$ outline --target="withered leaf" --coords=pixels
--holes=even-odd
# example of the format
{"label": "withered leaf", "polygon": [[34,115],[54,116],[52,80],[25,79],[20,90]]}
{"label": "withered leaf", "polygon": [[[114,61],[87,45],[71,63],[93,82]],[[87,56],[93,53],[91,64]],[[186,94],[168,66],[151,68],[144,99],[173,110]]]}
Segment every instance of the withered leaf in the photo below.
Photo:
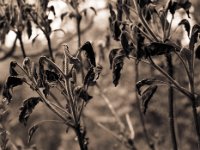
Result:
{"label": "withered leaf", "polygon": [[172,15],[174,15],[177,9],[178,5],[178,3],[174,1],[172,3],[172,0],[170,0],[168,4],[167,10],[169,10]]}
{"label": "withered leaf", "polygon": [[48,70],[45,70],[45,73],[47,81],[51,83],[51,82],[55,82],[59,80],[60,76],[56,73],[52,71]]}
{"label": "withered leaf", "polygon": [[92,45],[88,40],[84,45],[83,43],[83,47],[82,45],[81,50],[84,50],[86,53],[86,57],[87,57],[89,61],[92,66],[96,67],[95,55]]}
{"label": "withered leaf", "polygon": [[142,8],[151,3],[151,0],[137,0],[138,3],[141,8]]}
{"label": "withered leaf", "polygon": [[151,85],[157,80],[153,78],[148,78],[150,79],[144,79],[140,81],[139,80],[136,84],[136,88],[138,92],[139,95],[141,95],[141,88],[145,85]]}
{"label": "withered leaf", "polygon": [[92,96],[90,96],[84,88],[80,86],[77,86],[76,88],[75,86],[74,93],[77,97],[81,98],[86,102],[88,102],[91,98],[92,100]]}
{"label": "withered leaf", "polygon": [[53,12],[54,16],[56,16],[55,9],[53,5],[48,8],[49,10],[49,11]]}
{"label": "withered leaf", "polygon": [[110,69],[112,69],[113,64],[113,60],[117,53],[120,49],[112,49],[109,54],[109,59],[110,65]]}
{"label": "withered leaf", "polygon": [[109,7],[111,19],[112,21],[116,20],[116,13],[115,13],[111,4],[109,4]]}
{"label": "withered leaf", "polygon": [[188,20],[187,19],[183,19],[183,21],[182,19],[178,25],[184,25],[186,32],[187,30],[188,36],[189,38],[190,32],[190,24]]}
{"label": "withered leaf", "polygon": [[152,97],[155,93],[157,89],[157,87],[158,86],[154,85],[149,87],[142,93],[142,98],[141,96],[142,100],[143,112],[145,114],[147,110],[149,102],[150,101]]}
{"label": "withered leaf", "polygon": [[127,57],[128,57],[129,53],[130,55],[131,50],[132,50],[130,45],[129,44],[130,36],[127,31],[123,31],[121,35],[121,44],[124,50]]}
{"label": "withered leaf", "polygon": [[30,20],[28,20],[26,25],[27,29],[27,31],[26,29],[28,37],[30,40],[30,38],[32,34],[32,25]]}
{"label": "withered leaf", "polygon": [[112,31],[113,29],[113,38],[117,41],[118,41],[121,33],[120,24],[117,20],[115,22],[114,20],[113,27]]}
{"label": "withered leaf", "polygon": [[28,132],[29,137],[28,138],[28,143],[30,143],[32,138],[34,134],[37,130],[39,127],[39,125],[35,125],[31,127]]}
{"label": "withered leaf", "polygon": [[197,24],[195,24],[192,29],[191,36],[189,44],[189,49],[191,50],[195,49],[194,48],[195,43],[197,43],[198,37],[199,32],[200,34],[200,26]]}
{"label": "withered leaf", "polygon": [[20,123],[23,123],[25,127],[27,124],[27,122],[32,112],[35,107],[39,102],[40,100],[41,102],[41,98],[39,97],[32,97],[30,98],[29,98],[23,101],[23,105],[20,109],[21,113],[20,111],[19,119]]}
{"label": "withered leaf", "polygon": [[121,74],[121,71],[123,67],[124,63],[124,58],[125,56],[121,54],[120,54],[114,58],[113,63],[113,72],[112,70],[113,76],[113,83],[116,87],[118,85]]}
{"label": "withered leaf", "polygon": [[199,44],[195,51],[195,54],[196,58],[200,59],[200,46]]}
{"label": "withered leaf", "polygon": [[99,66],[95,67],[91,67],[88,71],[84,79],[84,88],[85,86],[86,90],[89,85],[94,85],[99,77],[100,74],[102,70],[102,66],[97,65]]}
{"label": "withered leaf", "polygon": [[13,61],[11,61],[10,64],[9,72],[11,76],[17,76],[18,74],[15,70],[16,65],[17,67],[17,62]]}
{"label": "withered leaf", "polygon": [[175,50],[174,46],[168,44],[156,42],[152,42],[152,43],[145,47],[145,57],[154,56],[160,55],[167,54],[174,51]]}
{"label": "withered leaf", "polygon": [[7,79],[6,83],[6,87],[9,88],[7,89],[15,87],[19,85],[22,85],[25,79],[24,78],[20,78],[15,76],[9,76]]}

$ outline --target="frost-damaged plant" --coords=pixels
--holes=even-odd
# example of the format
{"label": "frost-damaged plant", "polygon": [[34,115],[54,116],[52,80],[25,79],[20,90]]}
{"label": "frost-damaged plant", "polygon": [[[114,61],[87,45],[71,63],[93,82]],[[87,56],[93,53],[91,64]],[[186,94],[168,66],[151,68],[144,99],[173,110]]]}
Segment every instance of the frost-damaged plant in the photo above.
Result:
{"label": "frost-damaged plant", "polygon": [[[186,19],[182,19],[174,31],[172,27],[172,23],[175,18],[175,14],[179,9],[183,9],[189,18],[190,18],[189,10],[191,6],[191,2],[189,0],[176,2],[171,0],[167,3],[166,7],[159,6],[156,1],[147,0],[124,0],[126,1],[118,0],[117,3],[117,14],[111,4],[109,6],[111,17],[109,18],[111,31],[115,40],[121,42],[122,47],[113,49],[109,54],[110,66],[113,72],[113,82],[116,87],[119,82],[125,58],[136,60],[136,80],[138,80],[138,63],[142,62],[150,65],[160,72],[167,80],[162,80],[154,78],[148,78],[137,82],[136,89],[142,100],[143,113],[145,114],[147,110],[149,102],[154,94],[155,94],[158,86],[163,85],[167,85],[168,87],[169,121],[172,145],[174,150],[178,149],[175,132],[174,121],[174,111],[173,107],[174,97],[173,90],[177,90],[189,98],[192,106],[194,119],[198,140],[198,149],[200,149],[200,132],[199,121],[197,113],[197,107],[200,105],[196,102],[199,101],[199,95],[196,91],[194,83],[195,83],[194,73],[195,69],[195,58],[199,58],[200,49],[197,45],[200,29],[199,25],[195,24],[190,33],[190,22]],[[183,86],[173,77],[174,71],[173,57],[177,57],[183,65],[186,72],[187,73],[189,88]],[[190,40],[187,47],[182,47],[178,41],[183,40],[174,38],[176,29],[182,25],[184,26],[188,34],[189,40]],[[168,69],[166,71],[157,64],[155,63],[155,59],[160,59],[163,55],[166,59]],[[152,146],[148,141],[149,146],[154,149]],[[171,16],[171,20],[167,19]]]}
{"label": "frost-damaged plant", "polygon": [[[23,104],[20,109],[19,121],[26,126],[29,118],[32,112],[38,103],[42,103],[55,114],[57,115],[60,120],[46,120],[36,123],[30,128],[28,141],[30,141],[33,135],[36,131],[40,125],[46,122],[55,122],[63,124],[70,128],[74,130],[77,136],[80,147],[81,150],[87,150],[88,140],[86,136],[86,129],[82,126],[81,121],[81,114],[83,113],[83,109],[92,97],[88,93],[87,91],[90,86],[95,84],[97,80],[102,69],[102,67],[96,64],[93,48],[90,42],[86,42],[83,46],[81,46],[75,56],[70,53],[67,45],[64,45],[64,63],[63,70],[56,64],[50,59],[44,56],[40,57],[38,68],[29,58],[25,58],[21,67],[17,62],[10,62],[10,75],[7,80],[4,86],[3,92],[4,100],[8,103],[12,102],[12,89],[17,86],[21,86],[23,84],[27,84],[34,91],[39,95],[36,97],[30,97],[23,101]],[[86,51],[86,56],[89,63],[89,67],[83,81],[82,86],[77,77],[77,72],[80,70],[81,62],[78,58],[82,51]],[[64,97],[66,101],[65,105],[58,101],[60,95],[56,95],[57,101],[53,102],[49,100],[50,93],[53,87],[58,89]]]}

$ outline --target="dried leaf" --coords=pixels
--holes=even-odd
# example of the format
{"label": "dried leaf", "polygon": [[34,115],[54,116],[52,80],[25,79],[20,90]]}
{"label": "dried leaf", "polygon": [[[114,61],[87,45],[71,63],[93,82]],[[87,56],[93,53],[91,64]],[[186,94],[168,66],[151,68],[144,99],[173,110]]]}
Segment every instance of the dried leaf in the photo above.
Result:
{"label": "dried leaf", "polygon": [[168,44],[156,42],[152,42],[151,44],[145,47],[145,56],[146,58],[150,56],[155,56],[160,55],[167,54],[171,52],[175,51],[175,50],[174,46]]}
{"label": "dried leaf", "polygon": [[39,102],[40,100],[41,102],[41,98],[39,97],[32,97],[30,98],[29,98],[25,100],[24,99],[23,105],[20,109],[21,113],[20,111],[19,119],[20,123],[23,123],[25,127],[27,124],[27,122],[32,112],[35,107]]}
{"label": "dried leaf", "polygon": [[49,83],[53,82],[57,82],[59,80],[60,76],[56,73],[55,72],[48,70],[43,71],[45,72],[46,78],[46,79]]}
{"label": "dried leaf", "polygon": [[38,33],[32,40],[32,46],[34,44],[36,40],[39,35]]}
{"label": "dried leaf", "polygon": [[184,25],[186,32],[187,30],[188,36],[189,38],[190,32],[190,24],[188,20],[187,19],[183,19],[183,21],[182,19],[178,25]]}
{"label": "dried leaf", "polygon": [[39,125],[35,125],[31,127],[28,132],[29,137],[28,138],[28,143],[30,143],[34,133],[36,132],[39,127]]}
{"label": "dried leaf", "polygon": [[109,59],[110,65],[110,69],[112,69],[113,63],[113,61],[117,53],[120,49],[112,49],[109,54]]}
{"label": "dried leaf", "polygon": [[194,50],[194,46],[196,42],[197,44],[198,36],[198,35],[200,31],[200,26],[196,24],[195,24],[192,29],[191,36],[190,40],[189,47],[190,50]]}
{"label": "dried leaf", "polygon": [[32,27],[31,22],[32,21],[28,20],[26,25],[27,29],[27,31],[26,29],[28,37],[30,40],[30,38],[32,34]]}
{"label": "dried leaf", "polygon": [[138,5],[139,3],[140,8],[143,8],[147,5],[153,2],[150,1],[152,0],[137,0]]}
{"label": "dried leaf", "polygon": [[51,11],[52,11],[54,15],[55,16],[56,16],[55,9],[53,5],[48,8],[50,12]]}
{"label": "dried leaf", "polygon": [[115,57],[113,61],[113,83],[116,87],[118,85],[121,74],[121,69],[123,68],[124,62],[124,57],[126,57],[122,54],[117,54],[119,55]]}
{"label": "dried leaf", "polygon": [[85,77],[84,82],[84,86],[86,90],[89,85],[94,85],[99,77],[100,74],[102,70],[102,66],[98,66],[96,67],[91,67],[88,71]]}
{"label": "dried leaf", "polygon": [[11,61],[10,64],[9,72],[11,76],[15,76],[19,75],[15,70],[16,65],[17,67],[17,62],[15,61]]}
{"label": "dried leaf", "polygon": [[195,54],[196,58],[200,59],[200,46],[199,44],[195,51]]}
{"label": "dried leaf", "polygon": [[117,16],[116,18],[116,13],[115,13],[111,4],[109,4],[109,7],[111,19],[112,21],[116,20]]}
{"label": "dried leaf", "polygon": [[6,87],[8,88],[12,88],[18,86],[18,85],[22,85],[25,79],[23,78],[21,78],[13,76],[9,76],[7,79],[6,83]]}
{"label": "dried leaf", "polygon": [[139,95],[141,95],[141,88],[145,85],[151,85],[157,80],[153,78],[148,78],[150,79],[144,79],[140,81],[139,80],[136,84],[136,88],[138,92]]}
{"label": "dried leaf", "polygon": [[178,3],[174,1],[172,3],[172,0],[170,0],[168,4],[167,10],[169,10],[172,15],[174,15],[177,9],[178,5]]}
{"label": "dried leaf", "polygon": [[82,51],[83,49],[86,53],[86,57],[87,57],[89,61],[92,66],[96,67],[95,54],[92,46],[90,42],[88,40],[81,48]]}
{"label": "dried leaf", "polygon": [[155,93],[157,89],[157,87],[158,86],[154,85],[149,87],[142,93],[142,98],[141,96],[142,100],[143,112],[145,114],[148,107],[149,101],[150,101],[152,97]]}
{"label": "dried leaf", "polygon": [[129,33],[127,31],[123,31],[121,35],[121,44],[124,50],[127,57],[128,57],[128,56],[130,53],[132,49],[129,43],[130,37]]}
{"label": "dried leaf", "polygon": [[113,27],[113,38],[117,41],[118,41],[121,34],[120,23],[116,20],[115,22],[114,20]]}
{"label": "dried leaf", "polygon": [[97,12],[95,8],[94,7],[90,7],[90,9],[95,13],[93,14],[97,15]]}
{"label": "dried leaf", "polygon": [[74,94],[80,98],[81,98],[86,102],[88,102],[91,98],[92,100],[92,96],[90,96],[84,88],[80,86],[76,86],[78,87],[75,87],[74,92]]}

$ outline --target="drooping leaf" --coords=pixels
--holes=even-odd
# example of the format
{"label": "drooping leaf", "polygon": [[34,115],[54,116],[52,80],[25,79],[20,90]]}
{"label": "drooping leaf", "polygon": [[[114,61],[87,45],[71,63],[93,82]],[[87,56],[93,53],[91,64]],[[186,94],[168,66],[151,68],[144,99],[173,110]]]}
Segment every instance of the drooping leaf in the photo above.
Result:
{"label": "drooping leaf", "polygon": [[134,30],[134,35],[136,39],[136,54],[137,60],[139,60],[145,55],[144,50],[144,42],[145,38],[141,33],[140,29],[137,27],[135,27]]}
{"label": "drooping leaf", "polygon": [[26,25],[27,29],[27,31],[26,29],[28,37],[30,40],[30,38],[32,34],[32,25],[30,20],[28,20]]}
{"label": "drooping leaf", "polygon": [[121,44],[124,50],[127,57],[128,57],[128,56],[130,53],[132,49],[131,48],[130,43],[129,45],[130,36],[127,31],[123,31],[121,35]]}
{"label": "drooping leaf", "polygon": [[170,0],[168,4],[167,10],[169,10],[172,15],[174,15],[177,9],[178,5],[178,3],[174,1],[172,3],[172,0]]}
{"label": "drooping leaf", "polygon": [[117,0],[117,5],[116,3],[117,9],[117,19],[118,21],[122,21],[122,13],[123,15],[122,6],[122,0]]}
{"label": "drooping leaf", "polygon": [[28,143],[30,143],[32,138],[34,134],[37,130],[39,127],[39,125],[35,125],[31,127],[28,132],[29,137],[28,138]]}
{"label": "drooping leaf", "polygon": [[25,100],[24,99],[23,105],[20,109],[21,113],[20,111],[19,119],[20,123],[23,123],[25,127],[27,124],[27,122],[32,112],[35,107],[39,102],[40,100],[41,102],[41,98],[39,97],[32,97],[30,98],[29,98]]}
{"label": "drooping leaf", "polygon": [[97,12],[95,8],[94,7],[90,7],[90,9],[95,13],[93,14],[97,15]]}
{"label": "drooping leaf", "polygon": [[83,47],[82,45],[81,50],[84,50],[86,53],[86,57],[87,57],[89,61],[92,66],[96,67],[95,55],[92,45],[88,40],[84,45],[83,43]]}
{"label": "drooping leaf", "polygon": [[158,86],[154,85],[149,87],[142,93],[142,98],[141,96],[142,100],[143,112],[145,114],[147,110],[149,102],[150,101],[152,97],[155,93],[157,89],[157,87]]}
{"label": "drooping leaf", "polygon": [[90,96],[84,88],[80,86],[76,86],[78,87],[75,87],[74,92],[74,94],[78,97],[82,99],[86,102],[88,102],[91,98],[92,100],[92,96]]}
{"label": "drooping leaf", "polygon": [[109,54],[109,59],[110,65],[110,69],[112,69],[113,63],[113,61],[117,53],[120,49],[112,49]]}
{"label": "drooping leaf", "polygon": [[195,51],[195,54],[196,58],[200,59],[200,46],[199,44]]}
{"label": "drooping leaf", "polygon": [[22,68],[28,73],[30,73],[31,69],[31,61],[29,57],[26,57],[23,62]]}
{"label": "drooping leaf", "polygon": [[195,24],[192,29],[191,36],[189,44],[189,48],[190,50],[194,50],[194,46],[196,42],[197,44],[198,36],[199,32],[200,34],[200,26],[197,24]]}
{"label": "drooping leaf", "polygon": [[115,13],[111,4],[109,4],[109,7],[111,19],[112,21],[116,20],[117,16],[116,18],[116,13]]}
{"label": "drooping leaf", "polygon": [[188,36],[189,38],[190,32],[190,24],[188,20],[187,19],[183,19],[183,21],[182,19],[178,25],[184,25],[186,32],[187,30]]}
{"label": "drooping leaf", "polygon": [[39,35],[38,33],[32,40],[32,46],[34,44],[36,40]]}
{"label": "drooping leaf", "polygon": [[85,86],[86,90],[89,85],[94,85],[99,77],[100,74],[102,70],[102,66],[98,65],[97,67],[91,67],[88,71],[84,79],[84,88]]}
{"label": "drooping leaf", "polygon": [[113,22],[113,38],[117,41],[118,41],[121,33],[120,24],[117,20]]}
{"label": "drooping leaf", "polygon": [[54,16],[56,16],[55,9],[53,5],[48,8],[49,10],[49,11],[53,12]]}
{"label": "drooping leaf", "polygon": [[144,79],[140,81],[139,80],[136,84],[136,88],[138,92],[139,95],[141,95],[141,88],[146,85],[151,85],[157,80],[153,78],[148,78],[150,79]]}
{"label": "drooping leaf", "polygon": [[113,61],[113,72],[112,70],[113,76],[113,83],[116,87],[118,85],[121,74],[121,71],[123,67],[124,63],[124,59],[125,55],[121,54],[117,54],[119,55],[115,57]]}
{"label": "drooping leaf", "polygon": [[23,78],[21,78],[13,76],[9,76],[7,79],[6,83],[6,87],[8,88],[12,88],[18,86],[18,85],[22,85],[25,79]]}
{"label": "drooping leaf", "polygon": [[17,62],[13,61],[11,61],[10,64],[9,72],[11,76],[17,76],[18,74],[15,70],[16,65],[17,67]]}
{"label": "drooping leaf", "polygon": [[45,72],[46,79],[49,83],[53,82],[57,82],[59,80],[60,76],[58,74],[54,72],[49,70],[45,70],[44,72]]}
{"label": "drooping leaf", "polygon": [[161,24],[163,30],[167,30],[169,27],[169,21],[167,20],[166,13],[164,10],[160,10],[159,13],[160,20]]}
{"label": "drooping leaf", "polygon": [[126,15],[127,20],[129,17],[130,19],[130,10],[131,4],[131,0],[124,0],[123,5],[123,10]]}
{"label": "drooping leaf", "polygon": [[190,18],[189,9],[190,9],[192,5],[191,2],[190,2],[187,0],[184,2],[186,3],[180,3],[179,6],[184,9],[188,16],[188,18]]}
{"label": "drooping leaf", "polygon": [[143,8],[147,5],[153,2],[150,1],[152,0],[137,0],[137,2],[141,8]]}
{"label": "drooping leaf", "polygon": [[154,42],[150,43],[149,45],[145,47],[145,57],[154,56],[160,55],[167,54],[174,51],[175,50],[174,46],[164,43]]}
{"label": "drooping leaf", "polygon": [[12,99],[11,89],[10,91],[10,89],[6,87],[6,84],[5,86],[4,84],[3,89],[2,95],[4,99],[3,100],[7,102],[8,105],[11,101]]}

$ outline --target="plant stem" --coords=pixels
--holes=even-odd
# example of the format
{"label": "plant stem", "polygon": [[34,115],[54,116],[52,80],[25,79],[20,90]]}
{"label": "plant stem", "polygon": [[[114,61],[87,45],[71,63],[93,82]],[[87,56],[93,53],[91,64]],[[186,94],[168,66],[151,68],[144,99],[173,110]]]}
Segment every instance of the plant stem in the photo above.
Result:
{"label": "plant stem", "polygon": [[[77,24],[76,22],[77,27],[77,31],[78,41],[78,50],[80,48],[81,44],[81,31],[80,26],[82,18],[81,14],[78,12],[78,9],[76,9],[77,17],[76,18]],[[85,77],[84,73],[84,70],[82,65],[81,69],[81,73],[82,81],[84,81],[84,75]],[[82,63],[82,58],[80,54],[79,57],[79,58]]]}
{"label": "plant stem", "polygon": [[44,33],[46,37],[48,45],[49,52],[50,58],[51,58],[54,63],[55,61],[53,55],[53,51],[51,45],[51,40],[49,36],[50,35],[47,35]]}
{"label": "plant stem", "polygon": [[87,143],[85,140],[85,135],[84,131],[81,131],[81,129],[80,124],[77,124],[75,128],[75,130],[78,140],[80,148],[80,150],[88,150]]}
{"label": "plant stem", "polygon": [[[168,111],[169,115],[169,123],[170,129],[171,139],[173,147],[173,150],[177,150],[178,149],[177,144],[176,136],[175,132],[174,121],[174,110],[173,106],[174,98],[174,92],[173,87],[169,86],[168,89],[168,103],[169,107],[168,105],[169,109],[168,107],[169,111],[168,109],[169,113]],[[174,70],[173,72],[173,67],[172,58],[171,54],[166,54],[166,58],[168,69],[168,75],[173,78]],[[170,85],[170,80],[169,83]]]}
{"label": "plant stem", "polygon": [[[145,124],[145,122],[142,112],[140,105],[139,99],[137,93],[135,96],[137,105],[137,107],[139,114],[140,121],[142,125],[143,131],[146,141],[148,145],[151,150],[155,150],[155,146],[154,144],[149,137],[148,134]],[[135,60],[135,81],[136,83],[139,79],[139,75],[138,64]],[[137,91],[135,91],[136,93],[138,92]],[[134,89],[136,90],[136,88]]]}
{"label": "plant stem", "polygon": [[23,56],[24,59],[26,57],[26,55],[23,42],[22,39],[22,32],[18,31],[17,34],[17,38],[18,38],[20,43],[21,49]]}

